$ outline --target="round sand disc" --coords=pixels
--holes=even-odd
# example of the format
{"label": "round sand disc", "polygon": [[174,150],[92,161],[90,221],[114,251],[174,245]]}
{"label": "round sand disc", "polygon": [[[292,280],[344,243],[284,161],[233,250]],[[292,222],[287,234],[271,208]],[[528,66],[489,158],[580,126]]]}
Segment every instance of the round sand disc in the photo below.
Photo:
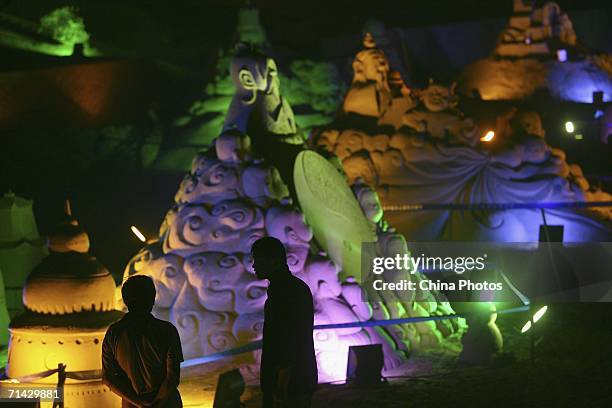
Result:
{"label": "round sand disc", "polygon": [[297,156],[294,168],[294,180],[299,202],[308,223],[313,230],[314,235],[317,241],[335,263],[342,269],[341,278],[348,276],[354,276],[359,282],[361,278],[361,242],[376,242],[376,236],[372,227],[364,215],[346,180],[330,162],[314,151],[304,150]]}

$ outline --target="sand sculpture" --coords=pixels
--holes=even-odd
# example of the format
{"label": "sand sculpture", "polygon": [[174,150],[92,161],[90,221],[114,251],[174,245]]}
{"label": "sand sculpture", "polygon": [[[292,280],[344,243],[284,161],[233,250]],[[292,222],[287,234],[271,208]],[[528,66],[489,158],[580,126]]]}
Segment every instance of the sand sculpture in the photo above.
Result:
{"label": "sand sculpture", "polygon": [[239,43],[231,65],[231,73],[236,91],[233,98],[226,116],[223,128],[224,131],[234,129],[243,133],[247,133],[248,121],[252,120],[254,126],[260,128],[290,144],[303,144],[302,136],[298,135],[293,111],[289,103],[280,93],[280,81],[275,60],[254,49],[252,45],[245,43]]}
{"label": "sand sculpture", "polygon": [[[11,317],[23,311],[22,292],[23,286],[28,275],[32,270],[47,254],[45,240],[39,236],[32,209],[33,202],[17,196],[13,192],[8,192],[0,200],[0,270],[3,276],[3,283],[6,293],[6,306]],[[7,339],[3,339],[0,343],[5,345]],[[8,324],[8,317],[5,322]]]}
{"label": "sand sculpture", "polygon": [[465,67],[459,80],[458,91],[464,95],[472,95],[476,90],[484,100],[521,100],[529,97],[539,90],[547,89],[553,97],[560,100],[587,103],[593,103],[593,92],[601,90],[604,94],[604,101],[612,101],[612,71],[609,63],[610,55],[591,51],[579,43],[571,21],[568,15],[562,11],[557,3],[547,2],[537,5],[524,0],[514,0],[514,14],[510,18],[506,27],[500,35],[492,56],[478,61]]}
{"label": "sand sculpture", "polygon": [[[267,235],[277,237],[287,248],[289,269],[311,287],[315,301],[315,325],[401,317],[453,313],[448,304],[435,293],[426,294],[421,302],[402,301],[399,297],[369,304],[362,302],[359,278],[354,276],[359,254],[359,243],[344,228],[353,228],[347,217],[358,226],[359,236],[380,242],[381,251],[396,251],[405,244],[404,238],[386,225],[376,192],[360,179],[350,187],[338,168],[318,154],[296,145],[290,107],[281,97],[274,73],[275,65],[273,60],[245,46],[233,61],[232,70],[237,91],[225,121],[224,130],[214,141],[212,147],[196,156],[175,197],[175,205],[167,214],[160,228],[158,239],[149,243],[129,263],[123,275],[145,274],[153,277],[158,291],[155,314],[173,322],[179,330],[186,359],[230,349],[261,338],[267,281],[257,280],[251,267],[250,246],[258,238]],[[358,344],[382,343],[385,353],[385,368],[390,369],[400,366],[410,350],[440,347],[444,339],[459,331],[459,322],[428,322],[384,328],[352,328],[316,331],[314,335],[321,381],[344,378],[348,346]],[[283,146],[298,150],[294,172],[282,172],[261,157],[261,147],[278,148],[281,156]],[[338,230],[339,235],[323,235],[322,222],[326,222],[327,230]],[[257,363],[258,352],[254,352],[253,364]],[[297,197],[290,196],[293,188],[297,191]]]}
{"label": "sand sculpture", "polygon": [[[28,276],[23,292],[25,312],[12,319],[9,327],[10,337],[7,377],[20,380],[25,377],[56,369],[60,363],[66,365],[66,371],[81,375],[80,379],[68,378],[64,390],[65,406],[94,406],[119,407],[122,401],[101,382],[101,349],[104,336],[109,325],[120,318],[122,313],[115,309],[115,282],[108,270],[89,253],[89,236],[72,216],[68,203],[66,213],[66,222],[58,227],[49,237],[49,254]],[[32,386],[58,383],[57,373],[49,376],[26,380]]]}
{"label": "sand sculpture", "polygon": [[[220,50],[217,58],[214,76],[208,84],[200,97],[192,103],[187,112],[176,119],[170,129],[172,140],[160,153],[155,162],[155,167],[161,170],[187,171],[194,155],[202,149],[210,147],[213,139],[220,133],[226,120],[226,114],[237,91],[244,93],[246,103],[251,93],[249,81],[257,79],[260,85],[269,81],[257,72],[255,67],[237,67],[239,71],[244,68],[243,77],[234,76],[231,71],[231,60],[248,44],[256,45],[268,54],[272,54],[271,47],[261,24],[258,9],[244,8],[239,10],[235,37],[242,45]],[[286,134],[296,134],[295,127],[297,122],[302,134],[307,134],[310,129],[329,122],[333,116],[341,99],[342,93],[338,70],[332,62],[307,59],[298,59],[291,62],[282,73],[277,71],[276,67],[261,66],[262,69],[270,72],[270,86],[266,95],[262,95],[257,102],[272,105],[284,105],[283,110],[278,112],[279,116],[271,120],[289,129],[282,131]],[[281,95],[276,90],[282,78],[283,88],[282,100],[288,98],[294,106],[298,105],[298,111],[292,112],[288,103],[281,100]],[[304,142],[295,137],[295,143]],[[262,63],[266,64],[265,57]]]}
{"label": "sand sculpture", "polygon": [[[514,109],[499,117],[495,129],[495,140],[490,143],[481,140],[488,129],[481,129],[458,110],[454,86],[447,88],[431,82],[424,90],[406,89],[397,73],[389,77],[387,86],[381,82],[388,76],[383,52],[376,49],[371,36],[366,35],[363,49],[356,56],[354,81],[345,98],[343,114],[333,123],[314,132],[310,142],[320,150],[339,158],[350,182],[362,179],[375,188],[384,206],[390,208],[410,204],[435,203],[509,203],[538,201],[551,202],[610,200],[610,195],[589,185],[578,165],[566,163],[564,152],[548,145],[539,115],[535,112],[518,112]],[[448,211],[402,212],[386,212],[387,220],[409,239],[436,239],[443,237],[458,239],[477,239],[501,241],[537,241],[541,215],[533,210],[487,212],[475,211],[454,212],[452,218]],[[550,210],[547,215],[549,224],[564,224],[566,241],[600,240],[610,236],[609,221],[612,215],[606,207],[588,212]],[[364,83],[364,72],[379,72],[378,76],[369,76]],[[362,55],[376,55],[367,61]]]}

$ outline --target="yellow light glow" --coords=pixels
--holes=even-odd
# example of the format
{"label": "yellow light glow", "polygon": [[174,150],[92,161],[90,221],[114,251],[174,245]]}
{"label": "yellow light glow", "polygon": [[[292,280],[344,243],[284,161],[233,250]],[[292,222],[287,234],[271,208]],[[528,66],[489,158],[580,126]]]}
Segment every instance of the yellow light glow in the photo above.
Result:
{"label": "yellow light glow", "polygon": [[538,321],[546,312],[547,310],[547,306],[544,306],[538,310],[533,316],[533,321],[534,323]]}
{"label": "yellow light glow", "polygon": [[132,225],[131,228],[131,230],[138,239],[143,242],[146,242],[146,237],[141,233],[137,227]]}
{"label": "yellow light glow", "polygon": [[530,329],[532,325],[531,321],[527,321],[521,330],[521,333],[525,333],[526,332]]}
{"label": "yellow light glow", "polygon": [[576,140],[583,140],[583,135],[581,134],[576,134],[574,135],[575,139]]}
{"label": "yellow light glow", "polygon": [[567,133],[573,133],[575,129],[573,122],[569,121],[568,120],[565,124],[565,129]]}
{"label": "yellow light glow", "polygon": [[489,130],[484,136],[480,138],[480,141],[485,142],[489,142],[493,140],[495,136],[495,132],[491,130]]}

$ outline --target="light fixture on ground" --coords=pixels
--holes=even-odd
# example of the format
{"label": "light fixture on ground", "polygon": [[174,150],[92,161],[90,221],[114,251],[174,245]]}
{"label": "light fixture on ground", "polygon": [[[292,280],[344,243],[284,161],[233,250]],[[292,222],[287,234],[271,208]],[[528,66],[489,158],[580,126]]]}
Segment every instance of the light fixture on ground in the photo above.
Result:
{"label": "light fixture on ground", "polygon": [[557,56],[557,60],[560,62],[566,62],[568,58],[568,54],[566,49],[558,49],[556,52]]}
{"label": "light fixture on ground", "polygon": [[241,403],[240,398],[245,388],[244,380],[238,369],[234,369],[220,375],[217,385],[214,399],[213,408],[240,408],[245,406]]}
{"label": "light fixture on ground", "polygon": [[525,323],[521,330],[521,333],[525,333],[531,329],[533,325],[534,324],[538,322],[544,315],[547,311],[548,307],[545,305],[536,311],[530,320]]}
{"label": "light fixture on ground", "polygon": [[480,138],[480,141],[485,142],[490,142],[494,139],[495,135],[495,132],[491,130],[489,130],[485,135]]}
{"label": "light fixture on ground", "polygon": [[565,129],[567,133],[573,133],[575,129],[573,122],[569,121],[565,122]]}
{"label": "light fixture on ground", "polygon": [[347,382],[351,382],[360,385],[381,384],[381,372],[384,364],[382,344],[371,344],[373,345],[353,346],[349,347],[347,367]]}
{"label": "light fixture on ground", "polygon": [[527,321],[523,327],[522,326],[521,333],[525,333],[526,332],[530,329],[532,325],[531,320],[529,321]]}
{"label": "light fixture on ground", "polygon": [[540,320],[546,312],[547,310],[547,306],[544,306],[538,310],[533,316],[533,319],[534,323]]}
{"label": "light fixture on ground", "polygon": [[146,242],[146,238],[140,231],[137,227],[132,225],[131,228],[131,230],[133,233],[140,241],[145,242]]}

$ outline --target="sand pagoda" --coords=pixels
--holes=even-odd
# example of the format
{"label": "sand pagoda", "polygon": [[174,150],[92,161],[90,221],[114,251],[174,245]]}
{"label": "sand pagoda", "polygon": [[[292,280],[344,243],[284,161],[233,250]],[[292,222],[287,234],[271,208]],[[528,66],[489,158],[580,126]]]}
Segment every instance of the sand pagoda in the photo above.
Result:
{"label": "sand pagoda", "polygon": [[37,374],[58,368],[60,363],[65,365],[68,376],[64,390],[65,407],[107,407],[120,406],[120,399],[101,382],[101,350],[103,338],[109,325],[120,318],[123,313],[115,310],[115,283],[108,270],[89,253],[90,244],[88,235],[71,214],[69,203],[66,204],[66,220],[49,237],[49,254],[28,276],[23,292],[23,299],[26,311],[12,319],[9,327],[10,337],[7,377],[32,386],[58,383],[57,374],[46,376]]}

